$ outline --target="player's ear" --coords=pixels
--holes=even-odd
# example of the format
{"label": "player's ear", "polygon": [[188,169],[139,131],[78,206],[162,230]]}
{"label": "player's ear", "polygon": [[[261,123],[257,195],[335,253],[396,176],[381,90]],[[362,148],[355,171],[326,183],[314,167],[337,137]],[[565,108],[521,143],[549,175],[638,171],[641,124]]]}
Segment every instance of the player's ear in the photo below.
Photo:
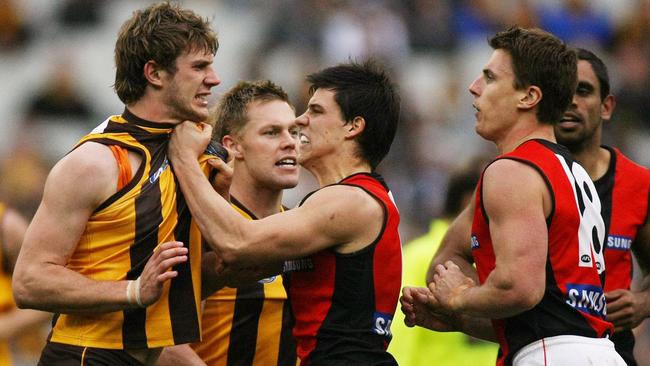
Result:
{"label": "player's ear", "polygon": [[538,105],[542,98],[542,92],[540,88],[535,85],[531,85],[524,89],[518,103],[518,107],[524,109],[531,109]]}
{"label": "player's ear", "polygon": [[601,119],[604,121],[608,121],[610,120],[616,105],[616,101],[615,97],[611,94],[610,94],[602,101],[601,106]]}
{"label": "player's ear", "polygon": [[240,159],[243,157],[243,153],[241,150],[242,148],[240,142],[231,135],[225,135],[222,139],[222,145],[227,148],[232,155],[234,159]]}
{"label": "player's ear", "polygon": [[143,70],[144,76],[150,84],[160,87],[162,84],[161,78],[162,74],[162,70],[158,64],[154,60],[149,60],[144,66]]}
{"label": "player's ear", "polygon": [[343,127],[347,129],[346,136],[347,137],[352,138],[358,136],[365,128],[365,120],[363,117],[357,116],[349,123]]}

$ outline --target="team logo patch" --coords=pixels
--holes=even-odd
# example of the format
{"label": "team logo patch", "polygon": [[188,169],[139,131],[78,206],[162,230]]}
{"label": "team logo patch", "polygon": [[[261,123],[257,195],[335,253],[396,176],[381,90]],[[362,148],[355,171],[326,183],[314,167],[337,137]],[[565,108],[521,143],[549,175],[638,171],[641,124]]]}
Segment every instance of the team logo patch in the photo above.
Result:
{"label": "team logo patch", "polygon": [[375,312],[373,319],[373,327],[372,331],[379,335],[385,336],[390,339],[392,335],[390,328],[393,318],[392,314],[383,313],[379,312]]}
{"label": "team logo patch", "polygon": [[480,245],[476,235],[472,235],[471,238],[471,248],[472,250],[480,248]]}
{"label": "team logo patch", "polygon": [[165,156],[165,159],[162,165],[158,168],[156,172],[151,175],[150,174],[149,181],[152,185],[153,184],[157,181],[162,174],[169,166],[169,162],[167,158]]}
{"label": "team logo patch", "polygon": [[566,303],[571,306],[584,313],[598,316],[604,319],[606,315],[606,300],[602,288],[598,286],[583,284],[567,284]]}
{"label": "team logo patch", "polygon": [[607,248],[609,249],[625,251],[630,251],[632,243],[632,239],[628,237],[621,236],[609,235],[607,239]]}

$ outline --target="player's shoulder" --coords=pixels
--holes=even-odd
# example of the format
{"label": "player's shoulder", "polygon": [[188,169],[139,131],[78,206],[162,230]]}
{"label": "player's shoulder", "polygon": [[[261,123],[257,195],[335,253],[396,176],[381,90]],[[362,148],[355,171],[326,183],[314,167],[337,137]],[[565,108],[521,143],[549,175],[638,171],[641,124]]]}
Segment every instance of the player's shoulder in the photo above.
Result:
{"label": "player's shoulder", "polygon": [[517,159],[505,157],[494,160],[486,167],[483,174],[483,180],[498,180],[511,181],[515,182],[519,179],[528,179],[540,176],[539,172],[535,168],[531,163]]}
{"label": "player's shoulder", "polygon": [[109,146],[99,143],[91,141],[87,141],[71,151],[58,162],[55,167],[59,166],[62,168],[69,169],[71,174],[90,174],[90,173],[102,175],[103,172],[114,170],[116,166],[116,160]]}
{"label": "player's shoulder", "polygon": [[321,188],[309,195],[305,202],[315,202],[324,203],[322,202],[336,203],[342,205],[353,205],[370,197],[369,196],[362,187],[356,185],[340,184],[333,184]]}
{"label": "player's shoulder", "polygon": [[493,200],[498,199],[503,199],[506,204],[511,197],[524,197],[541,192],[547,192],[547,187],[546,180],[542,172],[532,165],[522,161],[504,158],[496,160],[484,170],[481,187],[483,197],[489,197]]}
{"label": "player's shoulder", "polygon": [[69,191],[92,195],[96,194],[103,197],[111,191],[115,189],[118,174],[117,163],[113,154],[109,147],[99,143],[91,142],[87,142],[80,145],[66,155],[54,165],[48,176],[46,184],[50,187],[54,187],[59,191]]}
{"label": "player's shoulder", "polygon": [[367,217],[369,218],[373,217],[377,214],[383,215],[383,210],[377,201],[377,199],[361,187],[355,185],[333,184],[322,188],[314,192],[304,200],[300,207],[309,208],[319,207],[335,212],[352,214],[355,217],[363,218]]}

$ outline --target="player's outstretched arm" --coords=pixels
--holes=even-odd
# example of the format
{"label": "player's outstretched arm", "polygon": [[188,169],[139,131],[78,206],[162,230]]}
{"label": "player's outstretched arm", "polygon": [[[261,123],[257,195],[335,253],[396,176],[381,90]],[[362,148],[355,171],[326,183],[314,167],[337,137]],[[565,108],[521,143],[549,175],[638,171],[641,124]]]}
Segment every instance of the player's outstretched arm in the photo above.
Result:
{"label": "player's outstretched arm", "polygon": [[383,208],[374,198],[358,187],[339,185],[330,186],[316,192],[300,207],[258,220],[247,220],[234,210],[226,200],[215,192],[201,170],[196,158],[209,140],[211,133],[207,127],[199,127],[195,124],[186,122],[176,127],[170,143],[169,154],[186,201],[206,241],[226,264],[244,267],[301,257],[336,245],[338,251],[347,252],[358,250],[374,241],[381,230],[384,214]]}

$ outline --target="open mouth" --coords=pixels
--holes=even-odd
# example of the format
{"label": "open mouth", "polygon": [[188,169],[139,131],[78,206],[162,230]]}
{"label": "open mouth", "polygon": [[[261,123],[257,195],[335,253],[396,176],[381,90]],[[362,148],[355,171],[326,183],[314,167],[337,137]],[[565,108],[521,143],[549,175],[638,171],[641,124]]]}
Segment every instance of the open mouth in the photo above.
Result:
{"label": "open mouth", "polygon": [[297,165],[297,159],[294,157],[287,157],[289,158],[284,158],[278,161],[275,165],[278,166],[288,166],[293,167]]}
{"label": "open mouth", "polygon": [[196,101],[197,99],[201,105],[206,106],[208,105],[208,98],[210,94],[200,94],[195,97]]}
{"label": "open mouth", "polygon": [[301,133],[300,136],[300,143],[303,144],[309,144],[310,142],[309,138],[305,135]]}

